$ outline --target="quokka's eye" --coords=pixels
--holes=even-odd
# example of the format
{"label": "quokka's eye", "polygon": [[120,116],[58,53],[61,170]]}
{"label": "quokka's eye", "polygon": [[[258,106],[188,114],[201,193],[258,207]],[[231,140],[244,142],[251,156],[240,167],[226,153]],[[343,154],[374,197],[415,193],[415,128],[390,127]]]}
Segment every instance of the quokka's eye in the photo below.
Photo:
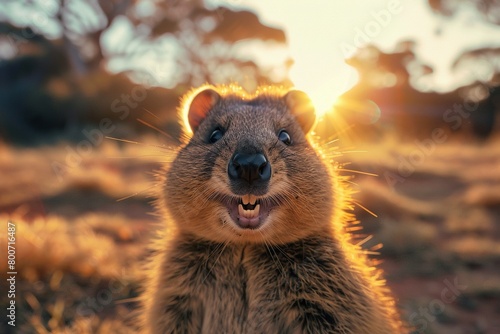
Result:
{"label": "quokka's eye", "polygon": [[209,138],[209,142],[213,144],[222,138],[224,134],[223,132],[220,128],[216,128],[211,134]]}
{"label": "quokka's eye", "polygon": [[287,145],[290,145],[292,141],[290,136],[286,130],[280,130],[280,132],[278,134],[278,139]]}

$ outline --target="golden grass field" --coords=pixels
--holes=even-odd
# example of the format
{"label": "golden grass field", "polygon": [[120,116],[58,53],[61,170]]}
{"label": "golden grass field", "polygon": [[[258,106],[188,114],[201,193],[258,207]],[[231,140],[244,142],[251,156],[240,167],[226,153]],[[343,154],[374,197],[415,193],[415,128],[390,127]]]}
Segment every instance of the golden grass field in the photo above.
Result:
{"label": "golden grass field", "polygon": [[[151,194],[158,190],[153,172],[172,159],[171,150],[148,145],[120,144],[108,140],[58,175],[54,170],[54,162],[64,163],[68,157],[67,145],[24,149],[0,146],[0,223],[6,231],[8,220],[16,224],[16,331],[3,318],[0,329],[1,333],[134,333],[132,318],[144,273],[141,269],[148,252],[148,242],[162,225],[160,219],[154,213]],[[360,147],[339,149],[355,153],[346,153],[339,159],[350,162],[344,168],[377,174],[373,176],[344,171],[344,175],[353,175],[353,186],[356,190],[355,200],[378,215],[377,219],[359,206],[355,211],[364,228],[361,233],[374,236],[365,242],[367,249],[383,242],[379,257],[388,282],[396,295],[404,320],[413,324],[417,333],[500,333],[500,139],[481,144],[449,142],[435,146],[430,153],[415,154],[419,147],[414,143],[400,144],[395,140]],[[412,156],[417,163],[403,170],[400,164]],[[0,274],[4,283],[7,270],[6,260],[0,262]],[[4,311],[8,305],[6,293],[0,295],[0,306]],[[6,232],[0,233],[0,249],[6,249]],[[141,142],[156,142],[151,138],[145,138]]]}

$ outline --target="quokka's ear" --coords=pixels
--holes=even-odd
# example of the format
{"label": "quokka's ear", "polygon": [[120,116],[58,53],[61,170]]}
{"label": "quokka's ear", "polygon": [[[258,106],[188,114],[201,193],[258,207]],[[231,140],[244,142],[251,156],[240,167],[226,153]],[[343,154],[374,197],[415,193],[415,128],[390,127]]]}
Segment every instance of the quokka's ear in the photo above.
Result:
{"label": "quokka's ear", "polygon": [[302,91],[298,90],[290,90],[284,97],[285,102],[289,110],[295,117],[302,129],[305,134],[309,132],[314,124],[316,119],[315,110],[312,102],[308,95]]}
{"label": "quokka's ear", "polygon": [[189,125],[193,133],[195,132],[201,123],[206,117],[208,113],[215,105],[219,101],[220,95],[214,90],[209,88],[199,92],[191,101],[189,108],[187,117]]}

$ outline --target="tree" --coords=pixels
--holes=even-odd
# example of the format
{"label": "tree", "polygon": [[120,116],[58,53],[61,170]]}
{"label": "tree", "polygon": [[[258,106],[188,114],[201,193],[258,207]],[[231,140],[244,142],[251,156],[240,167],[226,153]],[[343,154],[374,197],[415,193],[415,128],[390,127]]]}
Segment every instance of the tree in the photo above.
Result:
{"label": "tree", "polygon": [[451,16],[455,14],[458,10],[465,7],[469,8],[473,7],[482,15],[484,19],[493,24],[500,25],[500,4],[498,0],[469,0],[465,1],[461,0],[427,0],[432,10],[440,14],[447,16]]}
{"label": "tree", "polygon": [[[496,117],[500,113],[499,86],[499,72],[487,61],[483,64],[486,68],[484,81],[476,81],[445,93],[419,91],[412,83],[415,78],[431,74],[432,68],[419,62],[413,50],[413,42],[403,42],[396,46],[394,52],[386,53],[372,45],[361,49],[347,62],[359,72],[359,81],[354,87],[342,95],[336,106],[334,114],[326,116],[332,118],[328,123],[342,126],[336,131],[342,131],[349,127],[353,127],[357,129],[349,133],[353,140],[378,140],[387,132],[395,132],[400,138],[410,140],[425,140],[432,136],[434,129],[439,129],[449,138],[457,138],[464,135],[473,135],[480,139],[486,139],[500,124],[496,124]],[[478,57],[495,58],[488,53],[497,54],[494,50],[482,49],[465,53],[457,59],[455,67],[466,65],[470,68],[474,66],[478,68]],[[331,129],[331,126],[318,129],[324,133]]]}
{"label": "tree", "polygon": [[[22,138],[29,138],[28,133],[40,133],[40,137],[45,137],[47,131],[67,131],[78,134],[82,122],[92,122],[106,116],[113,101],[123,93],[129,93],[137,83],[147,87],[162,86],[170,89],[160,94],[149,94],[148,100],[143,103],[172,122],[175,108],[161,100],[175,101],[187,88],[207,82],[217,84],[237,81],[250,90],[263,83],[286,83],[289,63],[277,64],[284,70],[277,76],[267,68],[263,68],[251,57],[240,52],[241,46],[250,43],[263,43],[268,47],[285,47],[286,40],[283,30],[262,24],[254,13],[221,7],[207,8],[201,0],[186,1],[86,0],[22,0],[0,2],[0,45],[11,51],[11,55],[6,54],[0,64],[0,82],[3,92],[0,96],[0,118],[5,138],[23,133]],[[132,81],[108,70],[118,63],[122,64],[113,70],[125,73]],[[119,27],[128,29],[126,34],[120,34]],[[98,87],[97,95],[94,87]]]}

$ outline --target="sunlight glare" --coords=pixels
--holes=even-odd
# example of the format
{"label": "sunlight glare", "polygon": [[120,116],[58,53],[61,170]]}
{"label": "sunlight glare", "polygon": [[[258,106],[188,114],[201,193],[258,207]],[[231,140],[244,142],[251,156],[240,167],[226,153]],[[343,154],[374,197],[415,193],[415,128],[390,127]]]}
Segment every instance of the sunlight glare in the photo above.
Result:
{"label": "sunlight glare", "polygon": [[351,68],[346,68],[349,73],[347,77],[338,76],[337,78],[338,82],[334,85],[331,86],[325,85],[325,78],[321,71],[315,73],[315,76],[300,70],[292,71],[291,78],[294,84],[295,88],[302,90],[308,94],[312,101],[315,107],[317,117],[320,118],[326,114],[334,112],[335,107],[338,103],[339,97],[356,83],[357,79],[357,75]]}
{"label": "sunlight glare", "polygon": [[350,123],[358,123],[367,125],[376,123],[380,119],[382,114],[380,108],[374,101],[368,100],[352,100],[342,97],[341,97],[335,101],[334,110],[338,113],[342,115],[342,117]]}

